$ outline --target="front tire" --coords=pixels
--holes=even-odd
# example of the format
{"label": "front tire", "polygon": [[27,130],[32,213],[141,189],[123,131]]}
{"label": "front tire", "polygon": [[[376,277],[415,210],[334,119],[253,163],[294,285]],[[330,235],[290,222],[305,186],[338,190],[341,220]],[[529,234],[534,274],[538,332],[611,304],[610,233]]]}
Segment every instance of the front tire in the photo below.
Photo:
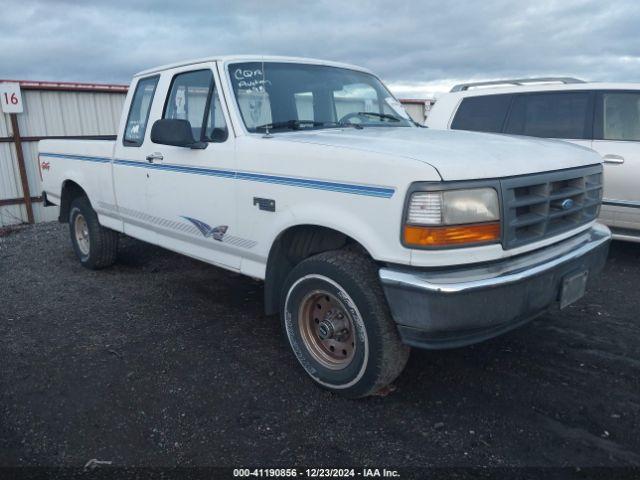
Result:
{"label": "front tire", "polygon": [[391,316],[378,278],[376,265],[368,258],[351,251],[340,250],[322,253],[304,260],[291,271],[285,282],[282,301],[282,318],[286,334],[294,354],[307,373],[317,383],[325,388],[349,397],[363,397],[375,393],[392,382],[402,371],[408,359],[410,348],[402,344]]}
{"label": "front tire", "polygon": [[95,270],[110,266],[116,261],[118,241],[118,233],[100,225],[97,215],[86,197],[78,197],[71,202],[69,214],[69,227],[72,246],[80,262],[84,267]]}

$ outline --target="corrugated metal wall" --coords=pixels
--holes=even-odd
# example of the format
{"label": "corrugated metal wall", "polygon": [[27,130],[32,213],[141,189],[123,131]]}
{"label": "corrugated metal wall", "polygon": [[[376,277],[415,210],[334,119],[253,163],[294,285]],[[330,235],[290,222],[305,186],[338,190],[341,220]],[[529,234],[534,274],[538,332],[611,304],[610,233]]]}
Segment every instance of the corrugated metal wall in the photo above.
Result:
{"label": "corrugated metal wall", "polygon": [[[17,115],[20,137],[104,135],[115,135],[117,130],[122,108],[126,93],[119,92],[42,91],[22,89],[24,112]],[[0,146],[0,200],[18,198],[23,196],[15,147],[12,142],[2,142]],[[23,141],[22,145],[30,192],[31,196],[40,196],[42,190],[37,155],[37,142]],[[27,222],[27,212],[24,204],[0,206],[0,227],[20,223]],[[33,203],[35,222],[56,220],[56,208],[44,208],[41,203]],[[13,135],[9,114],[0,114],[0,137],[8,137]]]}
{"label": "corrugated metal wall", "polygon": [[414,121],[420,124],[424,124],[425,122],[431,107],[435,101],[431,99],[418,100],[412,99],[399,99],[406,111],[411,117]]}

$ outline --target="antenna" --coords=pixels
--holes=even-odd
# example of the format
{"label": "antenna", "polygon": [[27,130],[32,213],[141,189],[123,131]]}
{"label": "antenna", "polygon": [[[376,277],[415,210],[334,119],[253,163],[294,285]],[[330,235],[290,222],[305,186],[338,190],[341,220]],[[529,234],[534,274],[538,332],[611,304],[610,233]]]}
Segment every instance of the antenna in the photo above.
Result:
{"label": "antenna", "polygon": [[[262,85],[261,86],[263,97],[266,97],[266,74],[264,58],[264,52],[261,56]],[[264,40],[262,24],[261,17],[259,17],[258,20],[259,24],[259,28],[260,42],[264,49]],[[269,123],[267,121],[267,125],[265,127],[265,132],[262,138],[272,138],[272,135],[270,133]],[[273,121],[273,118],[270,120]]]}
{"label": "antenna", "polygon": [[[261,58],[262,60],[261,65],[262,75],[263,77],[262,82],[263,82],[261,87],[263,91],[263,94],[266,98],[266,72],[265,67],[264,56],[263,54]],[[272,138],[272,135],[270,133],[269,123],[265,127],[265,134],[264,132],[263,138]],[[262,28],[260,28],[260,31],[262,35]]]}

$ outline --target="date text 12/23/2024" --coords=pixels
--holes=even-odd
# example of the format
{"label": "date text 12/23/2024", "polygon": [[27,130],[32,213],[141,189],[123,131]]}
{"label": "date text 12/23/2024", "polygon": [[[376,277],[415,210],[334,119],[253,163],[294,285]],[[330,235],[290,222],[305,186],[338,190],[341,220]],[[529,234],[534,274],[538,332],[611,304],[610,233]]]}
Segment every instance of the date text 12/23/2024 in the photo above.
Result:
{"label": "date text 12/23/2024", "polygon": [[234,478],[249,478],[253,477],[276,478],[292,478],[296,477],[307,478],[356,478],[360,477],[365,478],[400,478],[401,476],[397,470],[382,468],[363,468],[359,469],[349,468],[308,468],[304,469],[288,468],[261,468],[253,469],[243,468],[233,469],[233,474]]}

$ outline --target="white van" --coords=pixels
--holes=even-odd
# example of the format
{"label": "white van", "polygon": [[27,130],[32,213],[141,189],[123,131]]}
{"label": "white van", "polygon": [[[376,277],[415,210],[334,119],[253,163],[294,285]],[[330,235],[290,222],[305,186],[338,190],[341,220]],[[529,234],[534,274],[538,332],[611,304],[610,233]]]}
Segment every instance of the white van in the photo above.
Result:
{"label": "white van", "polygon": [[599,219],[611,228],[615,238],[640,242],[640,84],[589,83],[571,78],[538,78],[462,84],[457,85],[448,93],[440,97],[432,108],[426,123],[429,128],[440,129],[467,130],[561,139],[592,148],[602,155],[605,165],[603,204]]}

